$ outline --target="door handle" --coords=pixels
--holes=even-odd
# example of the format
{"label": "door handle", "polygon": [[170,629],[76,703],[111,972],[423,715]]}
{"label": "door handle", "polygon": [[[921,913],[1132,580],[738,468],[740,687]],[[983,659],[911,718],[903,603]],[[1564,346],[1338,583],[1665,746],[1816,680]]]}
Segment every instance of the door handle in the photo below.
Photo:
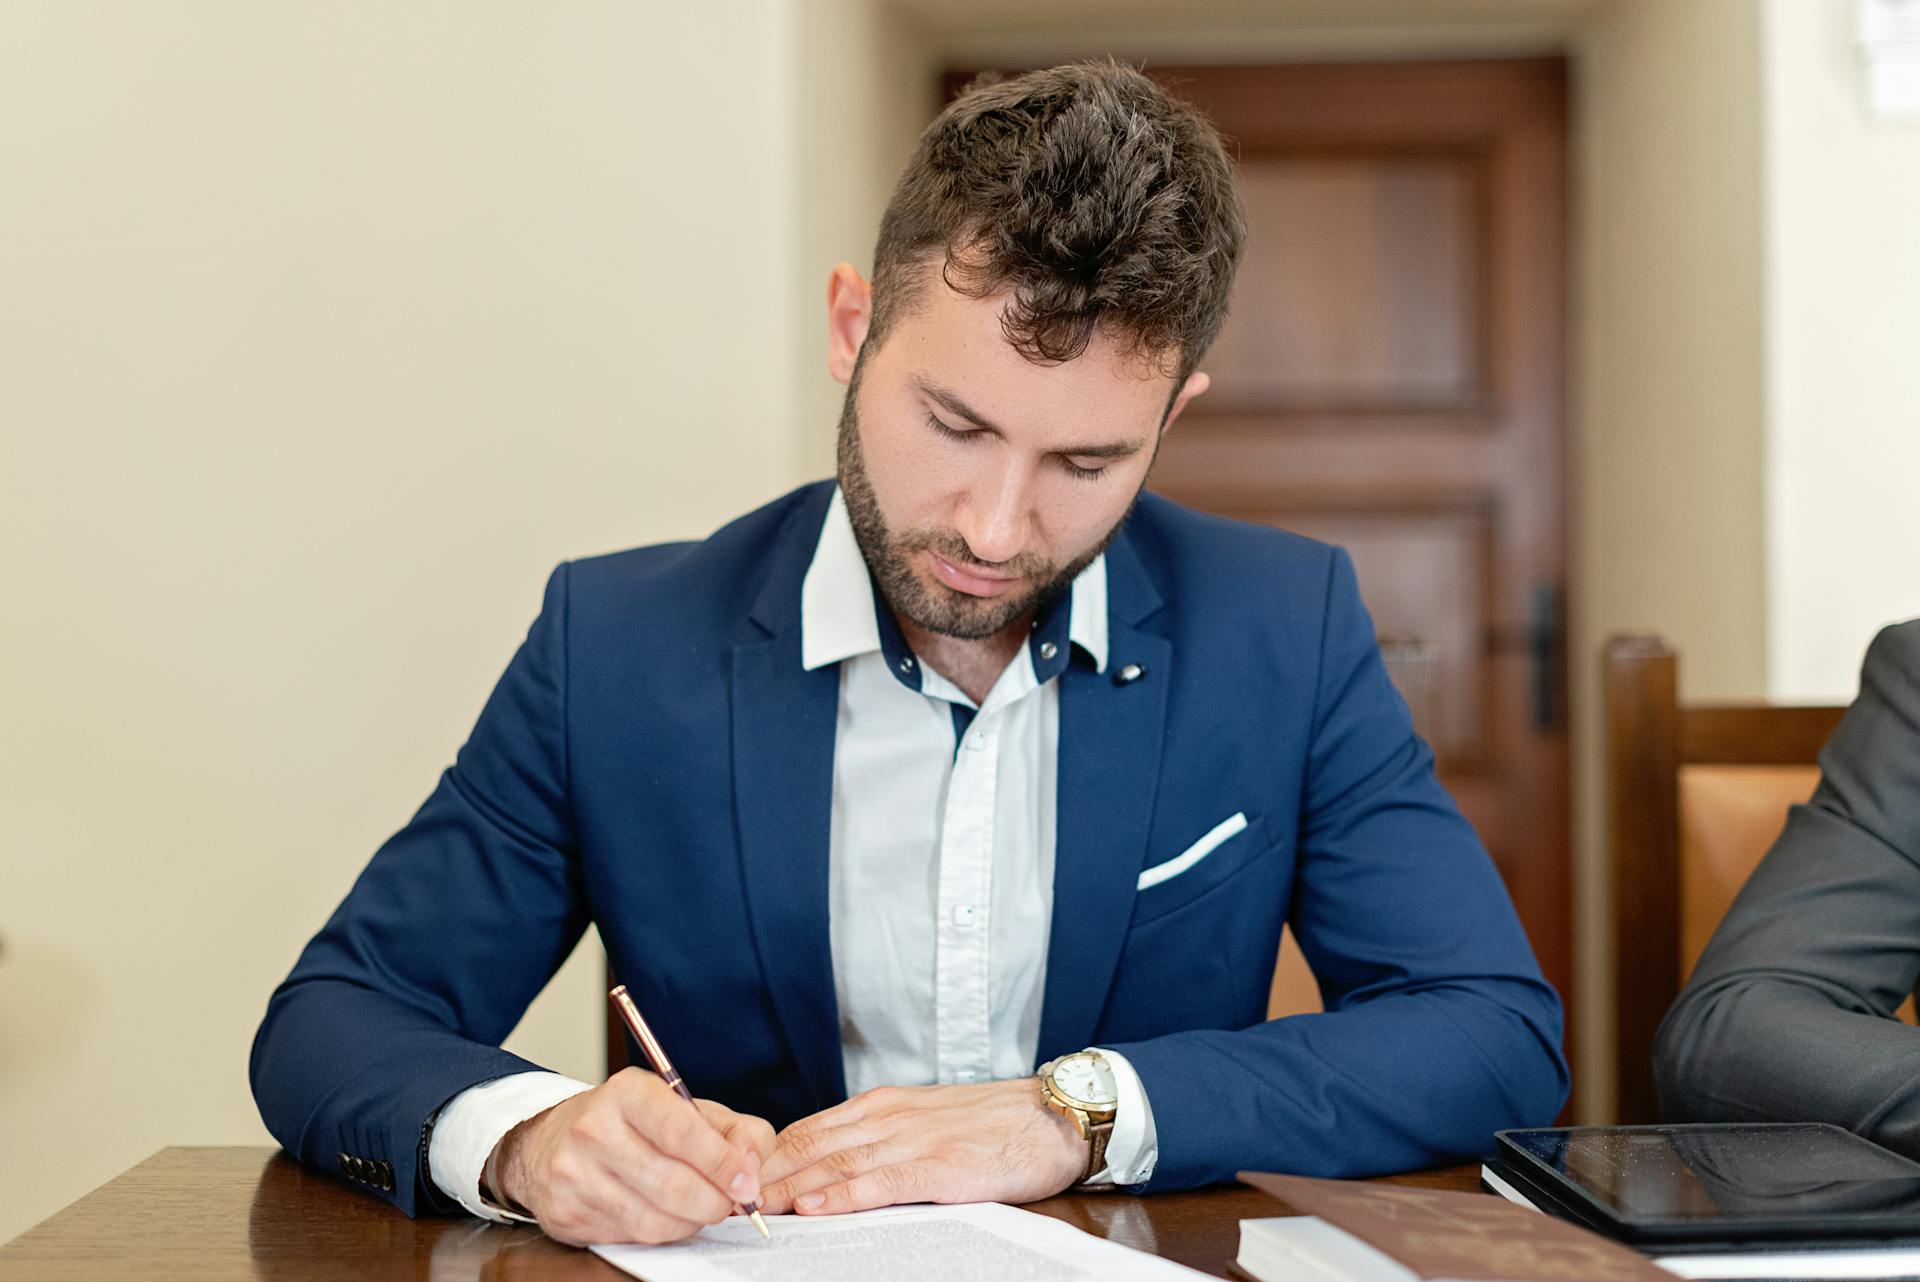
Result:
{"label": "door handle", "polygon": [[1545,732],[1560,729],[1562,722],[1564,672],[1562,658],[1563,611],[1559,583],[1542,579],[1530,591],[1527,643],[1530,661],[1530,682],[1533,725],[1537,730]]}

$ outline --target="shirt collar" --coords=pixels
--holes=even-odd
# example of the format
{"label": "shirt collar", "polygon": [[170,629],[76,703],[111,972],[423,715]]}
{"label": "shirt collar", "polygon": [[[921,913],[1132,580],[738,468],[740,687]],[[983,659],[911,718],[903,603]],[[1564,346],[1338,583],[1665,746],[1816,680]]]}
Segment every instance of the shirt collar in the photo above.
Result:
{"label": "shirt collar", "polygon": [[1086,652],[1093,663],[1096,672],[1105,673],[1108,659],[1108,596],[1105,552],[1101,552],[1076,578],[1070,590],[1071,603],[1070,612],[1069,641]]}
{"label": "shirt collar", "polygon": [[[809,671],[867,653],[891,649],[883,644],[880,616],[884,609],[858,544],[842,494],[836,486],[801,591],[801,645],[803,669]],[[1049,663],[1039,653],[1049,634],[1056,634],[1059,615],[1067,614],[1068,641],[1086,652],[1099,673],[1106,670],[1108,642],[1108,608],[1105,553],[1085,568],[1069,588],[1070,608],[1061,611],[1059,601],[1036,625],[1030,651],[1043,681],[1064,667],[1064,654]],[[886,615],[890,633],[898,634],[891,615]],[[909,682],[918,688],[917,671]]]}

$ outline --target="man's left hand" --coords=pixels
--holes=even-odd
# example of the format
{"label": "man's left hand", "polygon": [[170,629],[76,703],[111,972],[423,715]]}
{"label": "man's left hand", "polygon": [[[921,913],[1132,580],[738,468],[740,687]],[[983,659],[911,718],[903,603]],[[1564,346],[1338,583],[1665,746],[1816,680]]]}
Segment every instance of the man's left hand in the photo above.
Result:
{"label": "man's left hand", "polygon": [[1090,1148],[1071,1120],[1045,1107],[1037,1077],[982,1084],[876,1088],[794,1124],[778,1135],[775,1150],[761,1172],[764,1208],[771,1213],[834,1214],[904,1203],[994,1201],[1017,1204],[1052,1196],[1083,1178]]}

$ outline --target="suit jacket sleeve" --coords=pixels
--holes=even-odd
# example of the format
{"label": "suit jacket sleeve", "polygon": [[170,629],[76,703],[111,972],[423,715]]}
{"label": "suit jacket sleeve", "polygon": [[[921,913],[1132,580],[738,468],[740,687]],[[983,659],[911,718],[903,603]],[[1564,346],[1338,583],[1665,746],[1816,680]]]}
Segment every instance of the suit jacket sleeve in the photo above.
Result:
{"label": "suit jacket sleeve", "polygon": [[543,609],[487,704],[470,738],[414,818],[382,847],[272,997],[254,1044],[250,1080],[266,1126],[288,1151],[310,1165],[341,1172],[341,1155],[363,1160],[346,1169],[407,1213],[453,1209],[432,1185],[425,1160],[430,1120],[446,1101],[473,1084],[536,1067],[497,1045],[578,941],[586,920],[568,801],[566,718],[567,567],[561,566],[548,582]]}
{"label": "suit jacket sleeve", "polygon": [[1248,1168],[1323,1176],[1363,1176],[1489,1151],[1496,1128],[1549,1123],[1564,1101],[1568,1087],[1558,998],[1542,977],[1502,883],[1478,838],[1434,776],[1432,752],[1414,735],[1406,706],[1390,683],[1347,556],[1336,552],[1330,563],[1311,741],[1302,790],[1290,924],[1321,987],[1326,1013],[1283,1018],[1238,1031],[1194,1030],[1115,1047],[1137,1068],[1151,1102],[1161,1151],[1149,1191],[1225,1180]]}
{"label": "suit jacket sleeve", "polygon": [[1794,808],[1782,833],[1723,919],[1661,1030],[1654,1053],[1663,1113],[1687,1121],[1796,1120],[1833,1122],[1920,1157],[1920,1032],[1890,1018],[1920,973],[1920,679],[1920,619],[1882,631],[1865,658],[1859,695],[1821,755],[1822,778],[1809,803]]}

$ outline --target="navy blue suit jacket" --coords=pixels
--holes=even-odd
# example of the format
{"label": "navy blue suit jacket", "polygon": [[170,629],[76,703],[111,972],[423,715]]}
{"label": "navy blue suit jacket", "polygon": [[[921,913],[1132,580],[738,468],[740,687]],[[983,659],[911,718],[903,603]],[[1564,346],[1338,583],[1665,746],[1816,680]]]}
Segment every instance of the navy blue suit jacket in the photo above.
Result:
{"label": "navy blue suit jacket", "polygon": [[[1494,1129],[1550,1122],[1567,1092],[1559,1002],[1539,971],[1488,855],[1443,788],[1386,673],[1346,555],[1338,549],[1144,497],[1108,553],[1111,672],[1138,663],[1147,675],[1121,685],[1076,654],[1061,683],[1055,893],[1038,1056],[1111,1045],[1137,1068],[1154,1112],[1160,1153],[1149,1191],[1229,1179],[1238,1168],[1349,1176],[1403,1169],[1488,1149]],[[839,669],[802,670],[800,591],[832,489],[822,483],[799,490],[695,543],[651,547],[565,564],[549,580],[543,608],[452,766],[414,818],[383,846],[272,998],[252,1052],[252,1087],[269,1130],[302,1161],[338,1170],[340,1153],[386,1165],[383,1194],[409,1213],[444,1207],[424,1166],[428,1124],[464,1088],[533,1066],[497,1046],[591,923],[693,1090],[781,1126],[845,1098],[828,930],[829,817]],[[1289,922],[1320,984],[1327,1013],[1263,1022],[1273,959]],[[1141,869],[1174,856],[1237,811],[1249,826],[1186,872],[1138,892]]]}

